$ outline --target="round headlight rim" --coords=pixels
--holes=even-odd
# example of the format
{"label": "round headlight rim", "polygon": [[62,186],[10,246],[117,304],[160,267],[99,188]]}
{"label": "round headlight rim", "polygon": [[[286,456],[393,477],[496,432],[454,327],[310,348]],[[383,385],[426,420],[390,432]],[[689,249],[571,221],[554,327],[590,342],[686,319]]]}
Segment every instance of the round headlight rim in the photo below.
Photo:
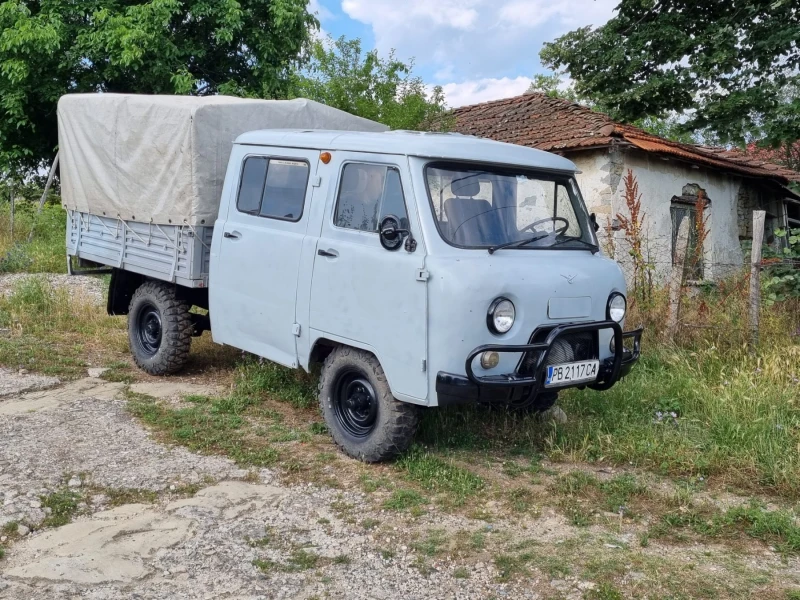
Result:
{"label": "round headlight rim", "polygon": [[[607,302],[606,315],[608,319],[620,324],[624,321],[627,315],[627,299],[623,293],[617,292],[612,292],[609,297]],[[623,304],[623,312],[622,317],[618,320],[614,319],[611,314],[612,307],[612,303],[616,297],[622,298]]]}
{"label": "round headlight rim", "polygon": [[[498,297],[491,303],[487,312],[487,326],[491,333],[498,335],[505,335],[513,328],[516,320],[516,308],[513,302],[509,298],[502,296]],[[512,322],[510,327],[504,331],[499,330],[496,326],[495,321],[495,315],[497,308],[504,302],[508,302],[511,308],[512,314]]]}

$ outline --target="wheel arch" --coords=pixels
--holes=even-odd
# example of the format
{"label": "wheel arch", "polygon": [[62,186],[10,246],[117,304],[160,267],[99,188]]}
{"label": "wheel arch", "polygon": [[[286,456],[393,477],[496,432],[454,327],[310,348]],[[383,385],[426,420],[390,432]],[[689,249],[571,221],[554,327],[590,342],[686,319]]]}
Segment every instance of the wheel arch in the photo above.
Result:
{"label": "wheel arch", "polygon": [[113,268],[108,289],[107,306],[107,314],[114,316],[121,316],[128,315],[130,303],[137,289],[149,281],[174,285],[177,296],[192,306],[196,306],[208,310],[208,288],[191,288],[117,268]]}
{"label": "wheel arch", "polygon": [[370,353],[382,364],[381,359],[375,348],[367,344],[363,344],[356,341],[342,338],[326,334],[320,334],[313,338],[311,345],[311,349],[309,353],[306,367],[310,368],[314,364],[322,364],[330,353],[337,347],[344,346],[366,351]]}

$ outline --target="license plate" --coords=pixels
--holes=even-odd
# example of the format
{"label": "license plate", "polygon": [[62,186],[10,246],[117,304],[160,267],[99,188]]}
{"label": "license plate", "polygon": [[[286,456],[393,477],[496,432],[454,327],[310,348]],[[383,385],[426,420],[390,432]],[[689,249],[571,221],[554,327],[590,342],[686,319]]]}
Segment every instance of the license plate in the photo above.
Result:
{"label": "license plate", "polygon": [[560,386],[583,382],[594,381],[598,378],[599,360],[591,360],[589,361],[584,361],[551,365],[547,367],[545,385],[545,387],[551,387]]}

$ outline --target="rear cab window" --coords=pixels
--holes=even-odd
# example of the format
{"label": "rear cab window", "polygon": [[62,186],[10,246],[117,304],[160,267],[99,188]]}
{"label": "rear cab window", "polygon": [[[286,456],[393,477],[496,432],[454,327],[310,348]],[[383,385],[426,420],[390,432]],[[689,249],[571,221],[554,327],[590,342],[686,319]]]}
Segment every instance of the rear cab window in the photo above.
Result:
{"label": "rear cab window", "polygon": [[262,217],[295,222],[299,221],[303,214],[310,169],[308,162],[296,159],[258,156],[249,156],[244,161],[237,200],[237,208],[240,212]]}

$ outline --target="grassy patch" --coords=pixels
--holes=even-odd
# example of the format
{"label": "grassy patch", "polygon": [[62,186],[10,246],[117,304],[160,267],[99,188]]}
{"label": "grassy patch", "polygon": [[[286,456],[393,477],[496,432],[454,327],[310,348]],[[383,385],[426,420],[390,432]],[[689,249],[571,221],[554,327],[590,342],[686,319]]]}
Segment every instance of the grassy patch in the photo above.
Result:
{"label": "grassy patch", "polygon": [[15,367],[22,367],[52,375],[72,377],[85,375],[86,356],[95,352],[107,355],[125,351],[126,347],[124,321],[107,316],[104,309],[91,298],[72,295],[65,288],[55,288],[43,277],[32,277],[19,281],[8,297],[0,296],[0,328],[10,329],[10,335],[0,337],[0,364]]}
{"label": "grassy patch", "polygon": [[453,461],[443,459],[416,446],[396,461],[396,468],[400,469],[406,478],[418,484],[426,490],[436,493],[445,493],[451,504],[460,505],[469,497],[474,495],[483,489],[485,484],[481,478],[463,467],[456,465]]}
{"label": "grassy patch", "polygon": [[152,490],[133,488],[105,488],[100,491],[108,497],[110,507],[114,507],[129,504],[136,504],[140,503],[153,504],[158,498],[158,493]]}
{"label": "grassy patch", "polygon": [[213,400],[209,399],[206,403],[186,408],[174,409],[149,397],[133,396],[128,405],[130,412],[155,429],[161,432],[168,440],[182,444],[191,450],[203,453],[226,454],[241,465],[252,466],[267,466],[275,463],[278,458],[278,451],[262,440],[247,436],[247,424],[241,414],[250,402],[242,397]]}
{"label": "grassy patch", "polygon": [[40,496],[40,500],[43,508],[49,508],[51,511],[42,522],[42,527],[59,527],[65,525],[71,521],[73,517],[78,511],[78,505],[82,499],[82,494],[68,489],[63,489],[47,495]]}
{"label": "grassy patch", "polygon": [[587,600],[625,600],[623,594],[612,584],[603,582],[597,587],[589,592],[587,596]]}
{"label": "grassy patch", "polygon": [[370,530],[374,529],[380,525],[380,521],[376,519],[372,518],[368,518],[361,521],[361,527],[366,530]]}
{"label": "grassy patch", "polygon": [[468,579],[470,576],[470,570],[465,567],[458,567],[453,570],[453,577],[457,579]]}
{"label": "grassy patch", "polygon": [[[26,194],[27,200],[18,198],[16,205],[14,235],[13,240],[10,235],[10,205],[6,202],[0,203],[0,273],[63,273],[66,269],[66,248],[65,244],[66,232],[66,212],[57,204],[46,204],[41,214],[37,216],[36,211],[38,203],[33,201],[35,193],[30,193]],[[33,236],[30,242],[26,241],[32,230]]]}
{"label": "grassy patch", "polygon": [[7,523],[3,525],[0,529],[0,534],[5,536],[12,537],[16,535],[20,522],[15,520]]}
{"label": "grassy patch", "polygon": [[439,529],[435,529],[428,532],[422,539],[417,541],[412,544],[412,548],[419,553],[425,556],[430,557],[436,556],[442,552],[447,544],[448,540],[444,530]]}
{"label": "grassy patch", "polygon": [[236,388],[240,395],[257,399],[267,396],[286,402],[297,408],[310,408],[316,404],[318,378],[316,374],[308,374],[300,370],[289,369],[267,361],[261,362],[255,359],[249,359],[238,367],[237,372]]}
{"label": "grassy patch", "polygon": [[301,548],[293,550],[284,563],[281,563],[267,559],[255,559],[252,564],[265,573],[277,571],[288,572],[300,572],[316,568],[325,564],[335,563],[336,564],[347,564],[349,558],[343,555],[330,559],[325,559],[314,553]]}
{"label": "grassy patch", "polygon": [[760,540],[771,545],[781,554],[800,554],[800,527],[797,523],[797,516],[788,510],[769,510],[755,502],[745,506],[733,507],[723,512],[698,509],[671,512],[663,516],[660,522],[650,529],[650,536],[671,536],[676,530],[689,529],[702,536],[735,540],[743,533],[752,538]]}
{"label": "grassy patch", "polygon": [[494,558],[494,563],[499,573],[498,578],[501,581],[510,581],[514,576],[527,574],[528,570],[526,565],[530,558],[529,554],[516,555],[508,554],[500,554]]}
{"label": "grassy patch", "polygon": [[413,490],[405,489],[398,489],[393,491],[390,497],[383,502],[383,508],[391,510],[409,510],[420,507],[426,503],[426,499],[417,492]]}

